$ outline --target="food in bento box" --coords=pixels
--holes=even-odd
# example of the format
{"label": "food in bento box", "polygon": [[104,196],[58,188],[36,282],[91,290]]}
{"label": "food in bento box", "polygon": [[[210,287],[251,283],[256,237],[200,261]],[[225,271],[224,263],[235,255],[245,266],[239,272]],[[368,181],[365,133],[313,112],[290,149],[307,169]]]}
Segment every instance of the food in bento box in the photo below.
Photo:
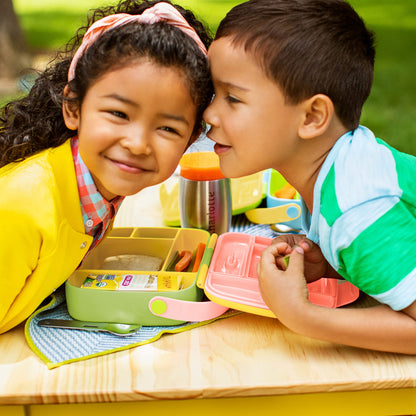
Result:
{"label": "food in bento box", "polygon": [[185,250],[184,250],[180,252],[179,257],[180,255],[180,260],[176,263],[175,267],[175,271],[184,271],[189,265],[192,259],[192,255],[191,251]]}
{"label": "food in bento box", "polygon": [[277,198],[288,199],[292,199],[295,197],[296,193],[296,189],[293,187],[288,183],[286,183],[283,187],[275,191],[274,196]]}
{"label": "food in bento box", "polygon": [[89,274],[85,280],[81,287],[88,289],[114,290],[145,291],[169,291],[181,289],[182,283],[182,276],[174,275],[160,275],[122,274],[118,275],[114,274],[103,274],[101,275]]}
{"label": "food in bento box", "polygon": [[127,254],[123,255],[112,256],[105,258],[100,268],[106,270],[124,270],[147,271],[160,271],[162,264],[162,259],[158,257],[145,255],[133,254]]}

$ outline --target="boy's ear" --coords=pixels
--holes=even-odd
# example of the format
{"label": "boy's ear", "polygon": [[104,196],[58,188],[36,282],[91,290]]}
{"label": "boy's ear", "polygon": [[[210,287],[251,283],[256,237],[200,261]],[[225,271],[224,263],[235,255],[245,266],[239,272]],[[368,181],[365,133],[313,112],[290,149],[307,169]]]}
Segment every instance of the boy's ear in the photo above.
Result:
{"label": "boy's ear", "polygon": [[324,134],[328,128],[334,114],[334,106],[332,101],[326,94],[317,94],[303,102],[302,106],[304,111],[304,115],[298,131],[300,137],[304,139],[310,139]]}
{"label": "boy's ear", "polygon": [[79,126],[79,121],[80,117],[78,104],[70,101],[65,98],[75,98],[75,94],[70,91],[68,85],[66,85],[63,92],[64,98],[62,106],[62,111],[65,124],[68,129],[73,130],[77,130]]}

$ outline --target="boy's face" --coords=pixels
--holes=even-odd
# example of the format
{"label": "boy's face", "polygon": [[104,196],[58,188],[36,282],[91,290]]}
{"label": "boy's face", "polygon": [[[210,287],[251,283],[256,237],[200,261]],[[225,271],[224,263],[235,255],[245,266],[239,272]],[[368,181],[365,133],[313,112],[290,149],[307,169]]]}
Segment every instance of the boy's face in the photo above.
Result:
{"label": "boy's face", "polygon": [[89,88],[80,109],[71,116],[66,116],[67,127],[78,131],[79,149],[82,159],[90,171],[98,190],[106,199],[110,200],[119,194],[125,196],[134,194],[146,187],[157,184],[167,179],[175,170],[192,134],[195,122],[196,108],[182,74],[176,69],[163,67],[147,61],[141,61],[105,74]]}
{"label": "boy's face", "polygon": [[302,113],[297,105],[286,105],[284,97],[278,85],[267,77],[255,59],[241,47],[233,46],[230,38],[226,37],[214,41],[210,47],[208,53],[215,92],[215,98],[203,115],[205,120],[211,127],[207,136],[216,142],[214,149],[219,156],[221,169],[224,175],[228,177],[237,177],[246,175],[270,168],[281,169],[290,163],[297,150],[301,140],[297,134],[297,128],[302,118]]}

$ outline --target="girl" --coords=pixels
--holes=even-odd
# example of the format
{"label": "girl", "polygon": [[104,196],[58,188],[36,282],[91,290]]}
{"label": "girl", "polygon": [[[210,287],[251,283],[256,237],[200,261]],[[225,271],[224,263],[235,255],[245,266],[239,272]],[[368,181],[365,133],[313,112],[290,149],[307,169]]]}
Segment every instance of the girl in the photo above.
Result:
{"label": "girl", "polygon": [[85,256],[108,232],[123,197],[164,181],[173,173],[182,154],[203,129],[202,114],[212,96],[212,92],[206,53],[211,37],[191,12],[167,2],[126,0],[117,5],[94,11],[86,28],[79,29],[63,56],[41,74],[27,97],[7,105],[0,115],[0,230],[0,334],[11,329],[30,315],[45,297],[64,282],[78,266]]}

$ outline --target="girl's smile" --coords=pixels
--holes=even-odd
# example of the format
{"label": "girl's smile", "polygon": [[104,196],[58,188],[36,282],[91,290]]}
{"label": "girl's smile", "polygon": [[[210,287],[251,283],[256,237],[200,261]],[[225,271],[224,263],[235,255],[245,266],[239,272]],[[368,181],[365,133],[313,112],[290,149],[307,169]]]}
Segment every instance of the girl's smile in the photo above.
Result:
{"label": "girl's smile", "polygon": [[139,60],[130,65],[107,73],[97,80],[89,89],[83,101],[81,109],[71,109],[70,105],[64,105],[64,115],[67,126],[78,133],[80,154],[91,173],[97,188],[104,197],[109,200],[119,195],[125,196],[135,194],[145,187],[157,184],[165,180],[173,173],[191,137],[196,118],[196,108],[184,79],[184,74],[176,69],[158,65],[148,60]]}
{"label": "girl's smile", "polygon": [[110,160],[121,170],[129,173],[136,174],[140,173],[144,171],[144,169],[140,168],[140,166],[133,161],[120,161],[109,159]]}

